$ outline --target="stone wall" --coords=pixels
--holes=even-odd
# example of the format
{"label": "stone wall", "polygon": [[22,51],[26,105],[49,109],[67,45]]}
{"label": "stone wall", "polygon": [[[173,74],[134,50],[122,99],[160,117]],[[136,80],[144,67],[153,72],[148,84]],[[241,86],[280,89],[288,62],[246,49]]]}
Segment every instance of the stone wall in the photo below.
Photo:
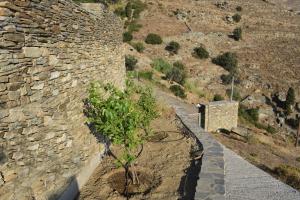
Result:
{"label": "stone wall", "polygon": [[92,14],[69,0],[26,0],[4,1],[0,0],[0,7],[0,145],[0,199],[6,200],[15,199],[54,199],[73,179],[84,167],[90,163],[95,154],[99,154],[99,145],[89,129],[85,124],[86,120],[83,114],[83,99],[87,98],[86,90],[91,80],[109,81],[122,88],[124,84],[125,71],[122,44],[122,22],[116,17],[103,9],[97,14]]}
{"label": "stone wall", "polygon": [[218,130],[219,129],[225,129],[230,130],[235,127],[237,127],[238,119],[238,111],[239,103],[235,101],[215,101],[217,102],[212,102],[206,105],[205,106],[205,130],[209,132]]}

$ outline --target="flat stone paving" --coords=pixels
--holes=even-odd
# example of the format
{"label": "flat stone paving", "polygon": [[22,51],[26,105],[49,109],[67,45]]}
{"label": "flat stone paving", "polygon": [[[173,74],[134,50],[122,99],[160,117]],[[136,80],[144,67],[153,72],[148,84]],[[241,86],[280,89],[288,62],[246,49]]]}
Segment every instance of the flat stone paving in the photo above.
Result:
{"label": "flat stone paving", "polygon": [[285,200],[300,200],[300,193],[296,190],[282,182],[274,178],[262,170],[251,164],[235,153],[227,148],[223,147],[224,151],[225,169],[226,200]]}

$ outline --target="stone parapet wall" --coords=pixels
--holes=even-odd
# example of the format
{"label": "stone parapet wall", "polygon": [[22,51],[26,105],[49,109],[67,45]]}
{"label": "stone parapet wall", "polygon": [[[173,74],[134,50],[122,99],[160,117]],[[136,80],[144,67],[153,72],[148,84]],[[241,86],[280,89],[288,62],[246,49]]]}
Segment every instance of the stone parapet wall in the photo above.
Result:
{"label": "stone parapet wall", "polygon": [[69,0],[17,0],[15,1],[0,1],[0,158],[0,199],[6,200],[15,199],[44,199],[55,198],[56,194],[60,194],[71,181],[99,150],[99,145],[87,126],[83,111],[83,101],[87,96],[86,90],[90,82],[94,80],[99,80],[103,82],[112,82],[120,88],[124,87],[125,71],[122,44],[122,22],[112,14],[102,9],[97,15],[91,13]]}
{"label": "stone parapet wall", "polygon": [[225,129],[230,130],[238,125],[238,111],[239,103],[234,101],[230,102],[231,101],[218,101],[216,102],[212,102],[206,105],[205,106],[205,130],[209,132],[213,131],[217,131],[219,129]]}

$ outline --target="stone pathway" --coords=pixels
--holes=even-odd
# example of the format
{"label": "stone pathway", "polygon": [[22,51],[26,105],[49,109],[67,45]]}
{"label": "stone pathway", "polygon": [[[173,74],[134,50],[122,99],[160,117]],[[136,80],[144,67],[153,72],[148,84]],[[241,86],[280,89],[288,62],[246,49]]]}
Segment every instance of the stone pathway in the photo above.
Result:
{"label": "stone pathway", "polygon": [[239,156],[235,153],[216,141],[209,133],[207,133],[198,127],[196,111],[195,106],[190,105],[161,91],[157,90],[155,93],[158,99],[159,99],[174,107],[178,116],[187,127],[195,134],[202,144],[204,149],[204,154],[200,174],[194,174],[194,176],[198,178],[195,194],[193,195],[193,199],[198,200],[300,200],[300,193],[296,190],[271,176],[262,170],[251,164]]}

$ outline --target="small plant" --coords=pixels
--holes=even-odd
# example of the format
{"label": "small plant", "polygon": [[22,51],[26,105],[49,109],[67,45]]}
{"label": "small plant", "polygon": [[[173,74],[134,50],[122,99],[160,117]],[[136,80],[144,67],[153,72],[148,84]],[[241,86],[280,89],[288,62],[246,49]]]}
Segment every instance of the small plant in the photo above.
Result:
{"label": "small plant", "polygon": [[183,62],[177,61],[173,63],[173,67],[180,69],[180,70],[184,70],[185,68],[184,64],[182,63]]}
{"label": "small plant", "polygon": [[242,29],[240,28],[235,28],[233,32],[233,36],[232,34],[233,39],[236,39],[234,40],[239,41],[242,37]]}
{"label": "small plant", "polygon": [[240,22],[241,18],[241,15],[240,14],[236,14],[232,16],[233,20],[236,22]]}
{"label": "small plant", "polygon": [[131,6],[134,11],[133,13],[133,17],[134,19],[138,19],[140,17],[140,13],[145,10],[147,6],[146,5],[146,4],[139,0],[131,0],[131,4],[132,4]]}
{"label": "small plant", "polygon": [[149,33],[151,34],[148,34],[145,40],[145,41],[147,44],[151,44],[155,45],[160,44],[163,42],[161,37],[158,35],[153,33]]}
{"label": "small plant", "polygon": [[230,84],[232,81],[233,76],[231,73],[227,75],[223,74],[222,74],[220,78],[221,78],[223,84],[226,85]]}
{"label": "small plant", "polygon": [[170,53],[177,54],[179,49],[180,49],[180,46],[178,42],[172,41],[165,47],[165,50],[169,51]]}
{"label": "small plant", "polygon": [[134,56],[130,55],[126,55],[125,58],[125,66],[127,71],[133,71],[135,68],[138,61]]}
{"label": "small plant", "polygon": [[[132,166],[139,154],[137,150],[139,146],[141,146],[146,138],[146,136],[139,131],[141,129],[149,131],[149,124],[157,115],[155,102],[150,89],[136,89],[132,82],[127,82],[127,87],[125,91],[121,91],[110,84],[102,85],[98,82],[96,82],[91,84],[89,91],[89,98],[87,99],[85,111],[87,113],[90,125],[94,127],[96,131],[96,134],[101,134],[107,138],[111,143],[120,147],[122,152],[121,156],[114,154],[109,147],[108,151],[117,160],[117,166],[124,168],[125,178],[126,176],[125,182],[124,193],[128,198],[128,187],[133,184],[139,183],[138,179],[138,175]],[[132,96],[138,92],[139,97],[137,101]],[[147,135],[146,131],[143,132]]]}
{"label": "small plant", "polygon": [[151,65],[154,69],[165,74],[166,74],[171,70],[172,66],[172,65],[163,59],[161,58],[157,58],[159,59],[154,59]]}
{"label": "small plant", "polygon": [[153,72],[151,71],[142,71],[138,73],[138,76],[141,78],[149,80],[152,80],[153,76]]}
{"label": "small plant", "polygon": [[237,6],[236,9],[239,13],[240,12],[244,9],[240,6]]}
{"label": "small plant", "polygon": [[286,108],[287,108],[294,105],[295,103],[295,92],[293,88],[291,86],[288,90],[286,97],[286,101],[285,104]]}
{"label": "small plant", "polygon": [[299,190],[300,188],[300,169],[296,167],[294,167],[287,165],[281,165],[279,166],[274,168],[274,172],[278,177],[289,185]]}
{"label": "small plant", "polygon": [[186,75],[185,71],[180,69],[176,67],[172,67],[174,68],[171,68],[171,70],[167,72],[166,77],[168,80],[177,82],[178,83],[182,85],[183,85],[186,77]]}
{"label": "small plant", "polygon": [[139,28],[142,28],[142,25],[140,24],[138,24],[134,21],[132,22],[127,26],[128,32],[132,33],[133,32],[137,32],[141,29]]}
{"label": "small plant", "polygon": [[185,97],[186,99],[186,95],[184,89],[178,85],[172,85],[170,88],[171,91],[174,95],[184,99]]}
{"label": "small plant", "polygon": [[135,43],[131,42],[131,46],[135,49],[140,53],[142,53],[145,49],[144,44],[141,42],[139,42]]}
{"label": "small plant", "polygon": [[235,53],[227,52],[223,54],[218,56],[217,57],[212,59],[212,61],[214,64],[222,66],[225,70],[229,71],[229,72],[234,74],[236,71],[238,63],[237,57]]}
{"label": "small plant", "polygon": [[194,52],[195,56],[201,59],[205,59],[209,57],[209,53],[208,52],[205,48],[201,46],[202,47],[198,47],[194,48]]}
{"label": "small plant", "polygon": [[[241,96],[238,90],[238,89],[235,88],[233,91],[233,100],[236,101],[240,101],[241,100]],[[226,93],[229,98],[231,97],[231,89],[227,89],[229,90],[226,90]]]}
{"label": "small plant", "polygon": [[214,101],[220,101],[224,100],[224,97],[219,94],[215,94],[213,100]]}
{"label": "small plant", "polygon": [[130,42],[133,38],[132,34],[130,32],[126,32],[124,33],[123,34],[123,42]]}

